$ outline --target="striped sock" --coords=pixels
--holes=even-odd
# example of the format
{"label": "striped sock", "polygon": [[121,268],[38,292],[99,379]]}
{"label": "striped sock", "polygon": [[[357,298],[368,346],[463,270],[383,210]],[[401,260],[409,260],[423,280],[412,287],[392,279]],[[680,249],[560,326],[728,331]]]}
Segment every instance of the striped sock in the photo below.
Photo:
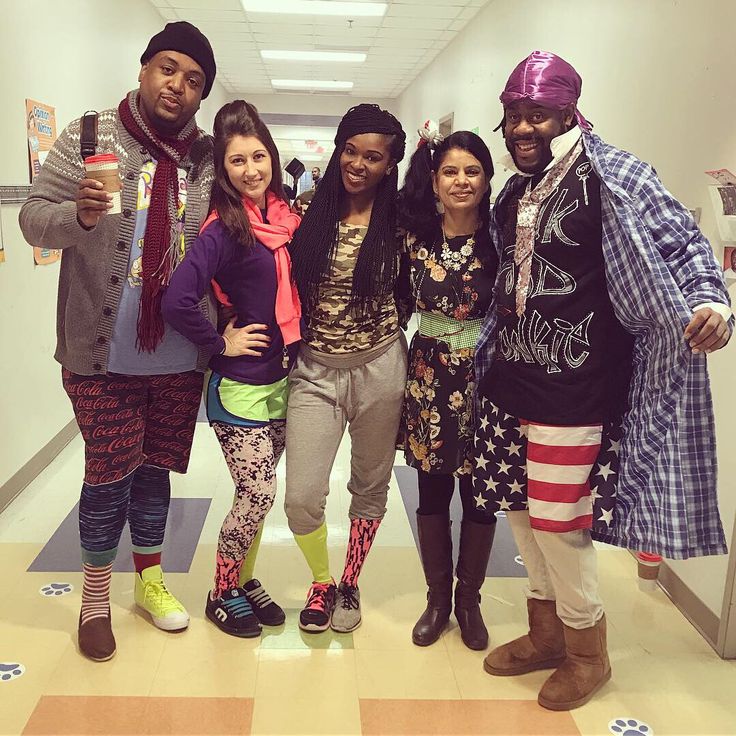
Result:
{"label": "striped sock", "polygon": [[82,625],[93,619],[102,617],[106,618],[110,616],[109,595],[113,563],[100,567],[96,567],[85,563],[83,567],[84,575],[80,624]]}

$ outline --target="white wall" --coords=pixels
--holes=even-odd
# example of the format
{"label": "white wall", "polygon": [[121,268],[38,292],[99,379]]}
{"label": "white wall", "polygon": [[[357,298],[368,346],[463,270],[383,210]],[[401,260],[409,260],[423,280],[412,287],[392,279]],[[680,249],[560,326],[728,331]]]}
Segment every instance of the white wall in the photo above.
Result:
{"label": "white wall", "polygon": [[[0,41],[0,98],[4,102],[0,120],[0,185],[29,183],[24,99],[31,98],[56,107],[58,130],[90,108],[100,110],[116,105],[127,91],[137,86],[139,59],[151,36],[163,28],[165,22],[151,4],[143,0],[101,3],[97,0],[66,0],[62,3],[37,4],[2,0],[1,6]],[[24,242],[17,224],[18,206],[2,205],[2,225],[6,262],[0,265],[0,374],[4,378],[0,401],[0,486],[4,483],[73,418],[68,401],[60,385],[60,366],[52,359],[55,343],[55,305],[59,265],[33,267],[32,249]],[[209,130],[214,113],[227,97],[221,86],[216,84],[199,117],[200,125]]]}
{"label": "white wall", "polygon": [[[645,0],[498,0],[492,1],[436,60],[399,97],[399,115],[412,143],[417,143],[416,128],[427,118],[437,119],[453,111],[455,130],[479,127],[496,160],[506,151],[499,133],[491,133],[503,114],[498,96],[515,65],[535,49],[550,50],[571,61],[583,78],[580,108],[603,138],[653,164],[669,189],[689,207],[703,207],[702,227],[720,257],[721,251],[707,189],[710,180],[702,171],[725,166],[736,171],[736,104],[733,53],[736,4],[733,0]],[[736,512],[736,457],[731,444],[736,432],[736,401],[733,390],[736,360],[733,344],[727,350],[710,358],[716,407],[719,448],[721,506],[729,540]],[[720,615],[727,560],[723,557],[673,564],[677,572],[714,612]],[[509,174],[498,171],[492,186],[497,193]]]}

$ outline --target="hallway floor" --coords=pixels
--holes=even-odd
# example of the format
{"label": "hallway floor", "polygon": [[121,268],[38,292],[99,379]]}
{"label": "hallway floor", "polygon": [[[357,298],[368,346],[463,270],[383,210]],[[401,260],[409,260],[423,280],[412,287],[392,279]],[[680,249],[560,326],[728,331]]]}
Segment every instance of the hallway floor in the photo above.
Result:
{"label": "hallway floor", "polygon": [[[736,733],[736,662],[722,661],[661,591],[639,592],[634,559],[625,551],[603,548],[599,554],[602,592],[607,611],[613,678],[590,704],[570,713],[552,713],[538,706],[535,697],[548,672],[496,679],[482,671],[483,654],[464,648],[455,623],[435,645],[422,650],[411,643],[411,627],[424,606],[425,588],[410,518],[415,502],[415,480],[399,456],[389,496],[389,510],[360,580],[364,624],[352,634],[303,634],[295,623],[310,582],[308,570],[289,532],[283,511],[283,462],[278,501],[268,518],[255,575],[287,612],[287,623],[253,641],[227,637],[204,618],[205,595],[211,584],[217,532],[231,500],[231,481],[212,430],[199,423],[189,474],[172,477],[173,499],[163,563],[169,586],[192,614],[190,629],[177,635],[159,631],[135,610],[129,547],[122,547],[112,585],[112,614],[119,652],[109,663],[92,663],[77,653],[76,634],[81,578],[75,513],[84,449],[79,436],[0,517],[0,734],[398,734],[559,734],[691,735]],[[527,631],[523,571],[504,519],[500,517],[498,534],[481,602],[493,647]],[[345,441],[338,456],[327,513],[333,576],[342,570],[347,528],[349,445]]]}

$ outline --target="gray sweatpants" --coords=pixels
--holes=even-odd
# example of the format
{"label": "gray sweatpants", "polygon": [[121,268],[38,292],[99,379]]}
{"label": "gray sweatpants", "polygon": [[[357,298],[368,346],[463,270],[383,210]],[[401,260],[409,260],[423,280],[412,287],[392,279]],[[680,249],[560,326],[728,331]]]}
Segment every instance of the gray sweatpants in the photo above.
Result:
{"label": "gray sweatpants", "polygon": [[347,487],[352,496],[349,514],[350,518],[380,519],[385,515],[387,493],[395,455],[395,444],[402,408],[407,371],[407,347],[403,333],[386,352],[364,364],[346,368],[327,367],[301,353],[289,377],[286,447],[286,481],[285,508],[290,529],[294,534],[303,535],[313,532],[324,523],[330,476],[338,448],[347,425],[351,439],[351,458],[350,477]]}

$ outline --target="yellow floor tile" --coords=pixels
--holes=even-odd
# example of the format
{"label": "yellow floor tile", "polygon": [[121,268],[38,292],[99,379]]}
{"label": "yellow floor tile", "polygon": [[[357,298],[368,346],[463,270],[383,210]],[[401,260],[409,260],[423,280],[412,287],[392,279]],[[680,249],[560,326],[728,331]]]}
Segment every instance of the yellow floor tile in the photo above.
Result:
{"label": "yellow floor tile", "polygon": [[569,713],[552,713],[545,711],[532,701],[495,701],[401,700],[360,700],[362,736],[552,736],[579,736],[578,729]]}
{"label": "yellow floor tile", "polygon": [[355,650],[394,651],[411,650],[416,648],[411,639],[411,632],[416,620],[424,608],[421,599],[407,594],[400,596],[393,596],[387,600],[371,600],[370,591],[361,590],[362,624],[353,634]]}
{"label": "yellow floor tile", "polygon": [[[35,543],[0,543],[0,557],[3,567],[3,574],[0,578],[0,611],[3,611],[2,603],[6,603],[15,595],[19,585],[23,583],[25,571],[42,549],[43,545]],[[58,573],[51,573],[52,577]]]}
{"label": "yellow floor tile", "polygon": [[[64,628],[65,615],[55,616],[43,611],[47,606],[53,614],[63,599],[44,599],[36,593],[37,600],[16,599],[10,616],[7,609],[0,616],[0,661],[8,663],[19,663],[25,667],[25,673],[17,679],[7,682],[0,682],[0,734],[15,734],[20,732],[40,697],[45,691],[62,657],[71,644],[72,631],[76,632],[76,625]],[[45,617],[50,617],[56,625],[52,626],[36,621],[34,603]]]}
{"label": "yellow floor tile", "polygon": [[[660,590],[660,596],[651,601],[639,600],[630,612],[615,611],[607,612],[607,618],[610,624],[609,639],[611,646],[627,646],[638,645],[647,651],[657,655],[678,655],[683,652],[696,656],[707,656],[713,654],[713,650],[708,643],[674,606],[669,601]],[[647,592],[638,595],[649,596]]]}
{"label": "yellow floor tile", "polygon": [[499,677],[489,675],[483,668],[483,661],[488,651],[474,652],[463,645],[458,632],[456,637],[445,636],[445,642],[453,673],[457,682],[462,699],[523,700],[535,701],[540,688],[547,677],[551,674],[551,670],[526,674],[518,677]]}
{"label": "yellow floor tile", "polygon": [[356,650],[358,689],[361,699],[390,698],[437,699],[460,699],[460,693],[446,648],[441,641],[431,647],[391,652],[387,651]]}
{"label": "yellow floor tile", "polygon": [[257,700],[262,697],[281,697],[284,703],[288,703],[293,699],[310,700],[315,703],[320,702],[328,692],[330,699],[336,701],[357,700],[357,689],[355,652],[351,650],[261,650],[260,655],[255,695]]}
{"label": "yellow floor tile", "polygon": [[736,723],[732,701],[698,700],[672,695],[660,689],[652,682],[648,685],[642,680],[640,693],[622,693],[617,691],[614,683],[609,684],[588,704],[571,713],[581,733],[585,736],[610,736],[608,725],[614,719],[634,719],[648,725],[655,736],[732,736],[736,731]]}
{"label": "yellow floor tile", "polygon": [[165,641],[161,657],[150,687],[150,695],[155,696],[216,697],[230,697],[243,698],[254,697],[259,658],[257,639],[241,639],[222,633],[209,620],[193,619],[185,636],[169,638]]}
{"label": "yellow floor tile", "polygon": [[166,644],[170,638],[185,638],[189,632],[172,633],[159,630],[132,609],[113,605],[112,610],[113,630],[116,638],[117,652],[111,661],[101,663],[88,660],[79,653],[75,635],[59,660],[44,694],[55,695],[98,695],[111,696],[118,695],[139,696],[148,695]]}

